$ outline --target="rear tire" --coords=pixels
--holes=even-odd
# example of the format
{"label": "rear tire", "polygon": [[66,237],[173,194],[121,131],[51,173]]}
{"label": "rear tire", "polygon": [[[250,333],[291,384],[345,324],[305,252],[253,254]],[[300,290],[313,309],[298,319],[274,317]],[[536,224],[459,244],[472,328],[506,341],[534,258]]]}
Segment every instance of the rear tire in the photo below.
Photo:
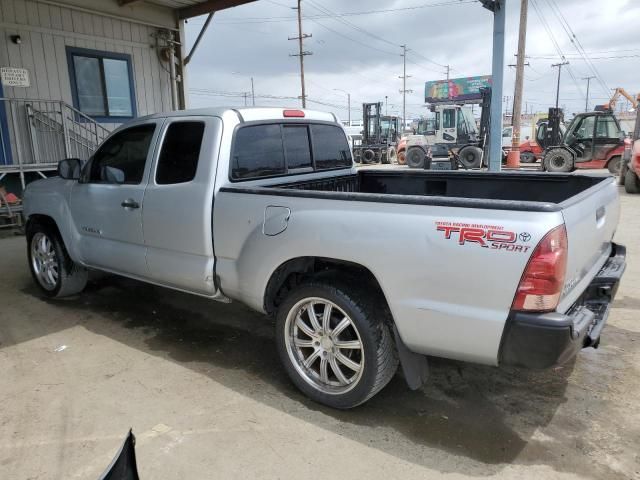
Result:
{"label": "rear tire", "polygon": [[520,155],[520,159],[521,163],[535,163],[536,159],[535,155],[531,152],[526,151],[528,152],[521,152]]}
{"label": "rear tire", "polygon": [[459,158],[459,162],[466,168],[478,168],[481,166],[482,158],[482,149],[475,146],[468,145],[461,148],[458,153]]}
{"label": "rear tire", "polygon": [[[388,310],[379,306],[371,297],[371,292],[361,291],[342,283],[337,277],[312,278],[295,288],[288,294],[278,309],[276,321],[276,336],[278,352],[285,369],[296,387],[313,400],[333,408],[344,409],[352,408],[365,402],[383,388],[391,379],[397,370],[398,358],[389,324]],[[310,308],[316,321],[311,320]],[[338,334],[333,333],[342,327]]]}
{"label": "rear tire", "polygon": [[423,148],[416,146],[412,146],[414,147],[409,147],[406,151],[405,158],[406,164],[411,168],[417,168],[421,169],[425,167],[427,155]]}
{"label": "rear tire", "polygon": [[621,168],[622,164],[622,160],[621,156],[614,156],[608,161],[607,166],[608,170],[614,175],[619,175],[620,173]]}
{"label": "rear tire", "polygon": [[636,194],[640,193],[640,181],[638,177],[634,171],[628,170],[625,176],[625,181],[624,183],[625,191],[630,194]]}
{"label": "rear tire", "polygon": [[29,266],[33,279],[43,293],[48,297],[57,298],[69,296],[79,293],[85,288],[88,277],[88,270],[72,261],[68,254],[58,231],[53,227],[35,222],[30,222],[27,227],[27,250]]}
{"label": "rear tire", "polygon": [[557,148],[551,150],[546,153],[543,160],[543,164],[546,171],[556,173],[562,173],[571,172],[574,168],[574,162],[572,154],[568,151],[562,148]]}

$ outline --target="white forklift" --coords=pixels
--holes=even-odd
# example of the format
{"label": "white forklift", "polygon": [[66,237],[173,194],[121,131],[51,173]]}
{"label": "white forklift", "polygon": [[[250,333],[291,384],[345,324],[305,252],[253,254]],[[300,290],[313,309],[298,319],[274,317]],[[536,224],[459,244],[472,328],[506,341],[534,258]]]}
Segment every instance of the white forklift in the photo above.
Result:
{"label": "white forklift", "polygon": [[[483,155],[483,147],[488,137],[489,118],[491,91],[487,88],[482,91],[482,98],[478,101],[472,102],[440,103],[430,105],[430,115],[426,118],[420,120],[414,135],[407,135],[405,144],[400,146],[399,151],[404,152],[405,162],[410,168],[444,169],[455,169],[459,166],[466,168],[480,168],[486,155]],[[480,127],[477,126],[470,103],[479,103],[481,107]]]}

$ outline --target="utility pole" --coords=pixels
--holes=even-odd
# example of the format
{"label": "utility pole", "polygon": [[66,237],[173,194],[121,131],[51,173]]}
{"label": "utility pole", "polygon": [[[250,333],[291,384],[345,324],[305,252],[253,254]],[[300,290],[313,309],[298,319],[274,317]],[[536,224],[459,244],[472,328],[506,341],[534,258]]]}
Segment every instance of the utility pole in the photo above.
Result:
{"label": "utility pole", "polygon": [[585,112],[589,112],[589,97],[590,83],[591,79],[597,78],[594,76],[588,76],[581,79],[587,81],[586,97],[585,104]]}
{"label": "utility pole", "polygon": [[520,167],[520,150],[519,152],[522,105],[522,100],[525,60],[526,40],[528,5],[528,0],[521,0],[519,30],[518,49],[516,67],[516,76],[513,105],[512,122],[512,146],[507,158],[507,166],[515,168]]}
{"label": "utility pole", "polygon": [[562,66],[567,65],[569,64],[568,60],[563,62],[551,65],[552,68],[558,67],[557,88],[556,97],[555,108],[557,109],[559,105],[559,94],[560,86],[561,72]]}
{"label": "utility pole", "polygon": [[388,116],[388,96],[385,95],[385,115]]}
{"label": "utility pole", "polygon": [[248,92],[243,92],[244,102],[244,106],[247,106],[247,100]]}
{"label": "utility pole", "polygon": [[254,80],[252,76],[251,78],[251,88],[252,102],[252,106],[256,107],[255,100],[255,95],[254,84]]}
{"label": "utility pole", "polygon": [[400,91],[403,97],[403,101],[402,116],[403,120],[402,131],[404,131],[406,124],[406,93],[412,93],[414,90],[407,90],[406,85],[406,79],[411,77],[406,74],[406,58],[407,48],[406,43],[400,46],[403,50],[403,53],[401,55],[403,58],[403,75],[398,77],[403,80],[403,87]]}
{"label": "utility pole", "polygon": [[301,0],[297,0],[298,7],[291,7],[297,10],[298,30],[298,37],[289,37],[288,40],[298,40],[299,49],[298,54],[290,54],[290,56],[299,57],[300,67],[301,89],[301,94],[302,108],[306,108],[306,95],[305,91],[304,68],[304,57],[313,53],[311,52],[303,50],[303,39],[312,37],[312,34],[302,34],[302,23]]}

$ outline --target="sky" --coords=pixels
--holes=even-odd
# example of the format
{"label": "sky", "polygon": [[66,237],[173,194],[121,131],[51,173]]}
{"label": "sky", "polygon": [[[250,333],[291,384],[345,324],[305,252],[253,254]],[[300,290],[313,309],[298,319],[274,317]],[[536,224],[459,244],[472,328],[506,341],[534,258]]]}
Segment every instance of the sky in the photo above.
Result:
{"label": "sky", "polygon": [[[303,33],[312,35],[304,40],[304,50],[313,53],[304,57],[308,108],[333,112],[345,121],[348,117],[347,92],[351,95],[351,119],[361,119],[363,102],[387,101],[388,113],[401,115],[403,62],[401,45],[407,45],[407,89],[413,90],[406,98],[407,120],[424,116],[424,82],[446,78],[446,65],[450,66],[450,78],[491,74],[493,20],[491,13],[476,0],[302,0]],[[568,61],[562,72],[559,104],[570,114],[584,110],[587,81],[582,79],[592,75],[589,107],[606,102],[616,87],[622,87],[634,96],[640,91],[640,36],[636,34],[640,19],[640,0],[529,0],[523,110],[544,112],[555,103],[557,71],[551,64]],[[246,92],[249,106],[252,77],[258,106],[300,107],[300,74],[298,57],[289,56],[298,50],[297,41],[287,39],[297,36],[296,0],[259,0],[248,4],[216,13],[188,67],[188,88],[191,107],[244,105]],[[505,64],[515,64],[521,0],[506,0],[506,29]],[[504,111],[512,109],[515,68],[505,66]],[[186,29],[188,51],[204,23],[205,17],[190,19]],[[628,108],[622,101],[619,108]]]}

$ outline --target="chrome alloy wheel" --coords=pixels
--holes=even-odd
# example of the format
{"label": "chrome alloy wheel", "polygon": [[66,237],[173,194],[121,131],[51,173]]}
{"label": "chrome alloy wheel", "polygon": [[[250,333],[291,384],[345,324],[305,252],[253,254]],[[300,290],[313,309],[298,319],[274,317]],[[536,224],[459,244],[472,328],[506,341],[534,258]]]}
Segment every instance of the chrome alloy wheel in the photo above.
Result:
{"label": "chrome alloy wheel", "polygon": [[309,384],[325,394],[343,394],[354,388],[363,374],[364,366],[364,348],[358,330],[349,316],[335,304],[323,298],[312,297],[301,300],[290,309],[285,322],[285,343],[288,355],[298,373]]}
{"label": "chrome alloy wheel", "polygon": [[38,232],[32,237],[30,248],[32,267],[41,286],[48,291],[54,290],[57,284],[59,273],[59,267],[57,255],[52,241],[42,232]]}

